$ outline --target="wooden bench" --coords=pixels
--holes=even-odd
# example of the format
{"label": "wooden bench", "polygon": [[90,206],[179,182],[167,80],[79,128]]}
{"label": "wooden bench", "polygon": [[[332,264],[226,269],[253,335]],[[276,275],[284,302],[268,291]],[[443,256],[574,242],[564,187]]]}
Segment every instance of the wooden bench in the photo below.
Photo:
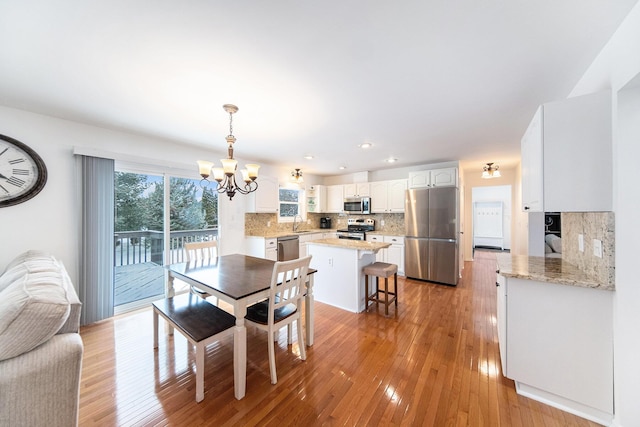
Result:
{"label": "wooden bench", "polygon": [[196,402],[204,400],[204,359],[207,345],[224,337],[232,334],[236,321],[235,317],[196,295],[189,293],[179,295],[172,298],[167,298],[153,302],[154,348],[158,348],[158,315],[162,316],[173,328],[177,329],[195,346],[196,370]]}

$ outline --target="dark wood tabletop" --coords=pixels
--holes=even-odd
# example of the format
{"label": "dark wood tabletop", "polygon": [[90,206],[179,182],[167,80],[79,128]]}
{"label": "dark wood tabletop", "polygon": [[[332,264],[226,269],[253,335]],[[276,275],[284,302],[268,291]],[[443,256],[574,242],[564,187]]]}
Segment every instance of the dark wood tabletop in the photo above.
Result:
{"label": "dark wood tabletop", "polygon": [[[166,267],[178,279],[182,277],[196,281],[205,286],[210,287],[234,299],[238,300],[262,291],[270,287],[271,278],[275,261],[239,254],[221,256],[210,260],[187,263],[172,264]],[[316,273],[315,269],[309,269],[309,274]]]}

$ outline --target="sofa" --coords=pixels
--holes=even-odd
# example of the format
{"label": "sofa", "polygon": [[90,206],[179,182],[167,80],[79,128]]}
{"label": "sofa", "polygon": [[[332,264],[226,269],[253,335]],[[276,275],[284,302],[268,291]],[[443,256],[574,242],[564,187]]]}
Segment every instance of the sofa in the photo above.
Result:
{"label": "sofa", "polygon": [[73,285],[62,262],[47,253],[31,250],[18,256],[6,266],[0,278],[0,427],[37,426],[78,426],[79,391],[83,351],[83,345],[79,332],[81,304]]}

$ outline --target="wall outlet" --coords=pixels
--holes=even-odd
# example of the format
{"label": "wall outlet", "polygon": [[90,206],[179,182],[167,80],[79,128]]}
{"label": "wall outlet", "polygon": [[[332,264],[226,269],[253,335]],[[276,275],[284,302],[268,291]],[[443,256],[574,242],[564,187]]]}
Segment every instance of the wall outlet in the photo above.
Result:
{"label": "wall outlet", "polygon": [[602,249],[602,241],[597,239],[594,239],[593,242],[593,246],[594,256],[601,258],[602,258],[603,254]]}
{"label": "wall outlet", "polygon": [[580,252],[584,252],[584,236],[583,234],[579,234],[578,237],[578,248]]}
{"label": "wall outlet", "polygon": [[267,225],[268,228],[271,227],[271,221],[269,221],[268,220]]}
{"label": "wall outlet", "polygon": [[384,219],[383,218],[380,222],[381,227],[384,227],[385,223]]}
{"label": "wall outlet", "polygon": [[308,226],[310,223],[311,225],[311,221],[309,218],[307,221]]}

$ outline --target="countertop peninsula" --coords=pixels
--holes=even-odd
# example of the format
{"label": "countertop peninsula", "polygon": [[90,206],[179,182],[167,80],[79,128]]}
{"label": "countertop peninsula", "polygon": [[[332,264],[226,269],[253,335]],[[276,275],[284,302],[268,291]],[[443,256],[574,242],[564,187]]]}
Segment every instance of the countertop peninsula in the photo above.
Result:
{"label": "countertop peninsula", "polygon": [[560,258],[534,257],[502,253],[496,255],[498,266],[498,273],[505,277],[515,278],[582,287],[614,291],[615,285],[600,282],[589,276],[574,265]]}
{"label": "countertop peninsula", "polygon": [[389,243],[375,242],[371,242],[359,240],[346,239],[332,238],[327,239],[317,239],[307,243],[310,244],[336,247],[340,248],[359,250],[370,250],[374,252],[378,251],[378,250],[390,247],[392,245]]}
{"label": "countertop peninsula", "polygon": [[245,237],[272,238],[275,238],[287,236],[300,236],[308,234],[330,233],[334,233],[338,230],[334,228],[330,229],[308,229],[296,231],[269,231],[261,233],[253,234],[245,234]]}

